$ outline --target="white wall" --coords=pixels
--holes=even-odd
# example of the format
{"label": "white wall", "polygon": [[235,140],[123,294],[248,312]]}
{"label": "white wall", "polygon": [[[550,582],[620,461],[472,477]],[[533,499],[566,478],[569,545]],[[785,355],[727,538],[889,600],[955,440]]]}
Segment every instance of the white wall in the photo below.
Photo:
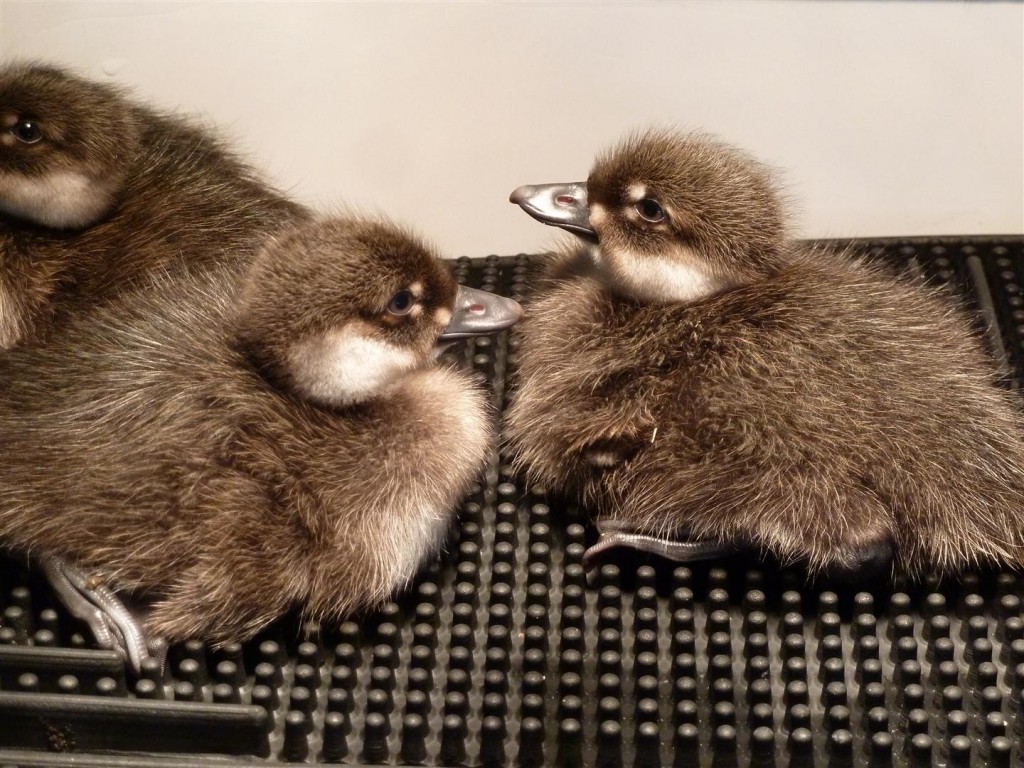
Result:
{"label": "white wall", "polygon": [[124,82],[158,105],[208,116],[276,180],[301,199],[321,205],[345,202],[387,211],[432,237],[449,255],[530,252],[550,243],[554,232],[533,222],[506,202],[509,190],[522,183],[584,179],[594,153],[637,125],[670,123],[710,129],[781,168],[796,208],[796,230],[806,236],[990,233],[1024,232],[1024,7],[1020,3],[843,1],[811,2],[260,3],[68,2],[0,0],[0,59],[30,57],[65,63],[90,76]]}

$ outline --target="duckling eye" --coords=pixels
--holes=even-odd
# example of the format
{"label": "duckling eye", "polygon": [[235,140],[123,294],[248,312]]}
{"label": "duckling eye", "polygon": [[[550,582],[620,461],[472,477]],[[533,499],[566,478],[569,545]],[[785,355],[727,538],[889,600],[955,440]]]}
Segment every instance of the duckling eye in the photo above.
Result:
{"label": "duckling eye", "polygon": [[664,210],[656,200],[649,198],[643,198],[634,205],[634,208],[640,216],[646,221],[653,223],[657,223],[666,220],[666,214]]}
{"label": "duckling eye", "polygon": [[42,139],[42,132],[37,122],[27,119],[22,119],[11,128],[11,133],[20,141],[27,144],[32,144],[36,143]]}
{"label": "duckling eye", "polygon": [[407,314],[410,312],[415,303],[415,298],[411,291],[407,289],[403,289],[395,294],[391,299],[388,305],[388,311],[392,314],[400,316]]}

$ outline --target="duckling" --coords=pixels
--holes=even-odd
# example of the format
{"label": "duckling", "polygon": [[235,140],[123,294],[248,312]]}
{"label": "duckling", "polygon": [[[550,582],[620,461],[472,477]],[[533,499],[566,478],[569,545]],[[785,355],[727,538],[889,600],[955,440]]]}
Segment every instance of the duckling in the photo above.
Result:
{"label": "duckling", "polygon": [[[155,278],[130,296],[87,311],[48,344],[21,346],[0,357],[0,537],[8,546],[71,569],[70,584],[82,600],[110,613],[138,659],[146,653],[145,638],[246,639],[295,606],[309,618],[332,619],[381,601],[413,576],[419,564],[440,549],[455,504],[477,477],[491,446],[492,419],[484,392],[467,373],[437,364],[438,343],[506,328],[521,317],[518,303],[458,285],[428,245],[386,221],[339,217],[314,220],[272,237],[249,266],[198,270]],[[152,601],[148,615],[135,627],[127,610],[109,600],[126,592]]]}
{"label": "duckling", "polygon": [[740,151],[705,135],[650,131],[630,138],[598,159],[585,184],[520,187],[510,197],[536,219],[583,234],[586,242],[557,258],[531,304],[523,327],[518,387],[507,415],[507,436],[532,479],[578,495],[595,509],[600,538],[588,556],[621,544],[685,560],[711,557],[749,547],[772,553],[784,563],[803,562],[811,573],[850,579],[882,567],[914,577],[933,571],[944,575],[983,563],[1020,569],[1024,562],[1024,419],[1016,396],[997,385],[999,372],[966,314],[946,292],[846,252],[816,250],[786,239],[783,205],[766,168]]}
{"label": "duckling", "polygon": [[48,65],[22,63],[0,68],[0,349],[43,338],[80,308],[104,300],[151,273],[183,263],[202,264],[228,259],[250,258],[263,237],[283,225],[305,219],[309,213],[274,190],[205,129],[135,103],[119,88],[87,80]]}

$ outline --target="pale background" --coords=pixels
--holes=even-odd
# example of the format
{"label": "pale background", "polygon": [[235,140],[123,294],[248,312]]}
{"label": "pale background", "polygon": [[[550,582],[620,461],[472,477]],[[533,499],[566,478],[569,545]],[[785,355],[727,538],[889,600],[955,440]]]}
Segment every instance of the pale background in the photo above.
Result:
{"label": "pale background", "polygon": [[323,207],[348,204],[391,214],[432,238],[450,256],[537,251],[550,243],[554,235],[506,203],[509,191],[521,183],[585,179],[593,154],[636,126],[675,124],[706,129],[745,147],[781,170],[794,207],[795,234],[807,236],[864,236],[1024,232],[1024,7],[1020,3],[851,1],[817,2],[319,2],[130,3],[0,0],[0,59],[33,58],[62,63],[95,78],[117,80],[160,107],[201,115],[236,143],[270,177],[302,200]]}

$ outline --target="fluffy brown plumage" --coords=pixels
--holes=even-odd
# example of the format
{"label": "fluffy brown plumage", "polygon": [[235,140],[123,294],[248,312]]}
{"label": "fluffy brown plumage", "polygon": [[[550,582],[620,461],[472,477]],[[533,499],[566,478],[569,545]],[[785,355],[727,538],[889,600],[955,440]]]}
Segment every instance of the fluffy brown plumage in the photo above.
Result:
{"label": "fluffy brown plumage", "polygon": [[781,208],[765,170],[734,149],[702,137],[654,133],[633,138],[599,160],[588,180],[589,218],[599,244],[564,255],[529,305],[522,333],[518,389],[507,415],[507,434],[529,474],[546,485],[579,494],[604,518],[637,533],[755,545],[787,561],[806,560],[811,570],[850,573],[892,550],[896,570],[914,575],[953,572],[979,563],[1024,566],[1024,422],[1017,397],[996,385],[997,371],[966,316],[946,293],[843,253],[813,251],[785,240]]}
{"label": "fluffy brown plumage", "polygon": [[305,219],[305,211],[279,194],[205,129],[140,105],[114,87],[82,79],[60,69],[38,64],[15,64],[0,70],[0,349],[45,337],[78,309],[106,299],[149,274],[187,263],[194,265],[249,258],[264,236],[287,223]]}
{"label": "fluffy brown plumage", "polygon": [[[156,597],[147,629],[170,640],[246,638],[295,605],[314,618],[332,618],[383,599],[413,575],[419,562],[439,548],[457,501],[477,476],[488,449],[492,423],[482,390],[464,373],[434,365],[434,343],[450,317],[457,288],[446,267],[423,244],[386,223],[338,218],[300,227],[272,239],[243,278],[224,268],[157,280],[131,297],[85,313],[47,346],[16,348],[0,358],[0,539],[22,551],[47,553],[77,563],[113,588],[137,590]],[[373,356],[382,350],[394,352],[397,364]],[[372,375],[374,387],[360,390],[359,377]],[[320,389],[306,397],[309,376]]]}

